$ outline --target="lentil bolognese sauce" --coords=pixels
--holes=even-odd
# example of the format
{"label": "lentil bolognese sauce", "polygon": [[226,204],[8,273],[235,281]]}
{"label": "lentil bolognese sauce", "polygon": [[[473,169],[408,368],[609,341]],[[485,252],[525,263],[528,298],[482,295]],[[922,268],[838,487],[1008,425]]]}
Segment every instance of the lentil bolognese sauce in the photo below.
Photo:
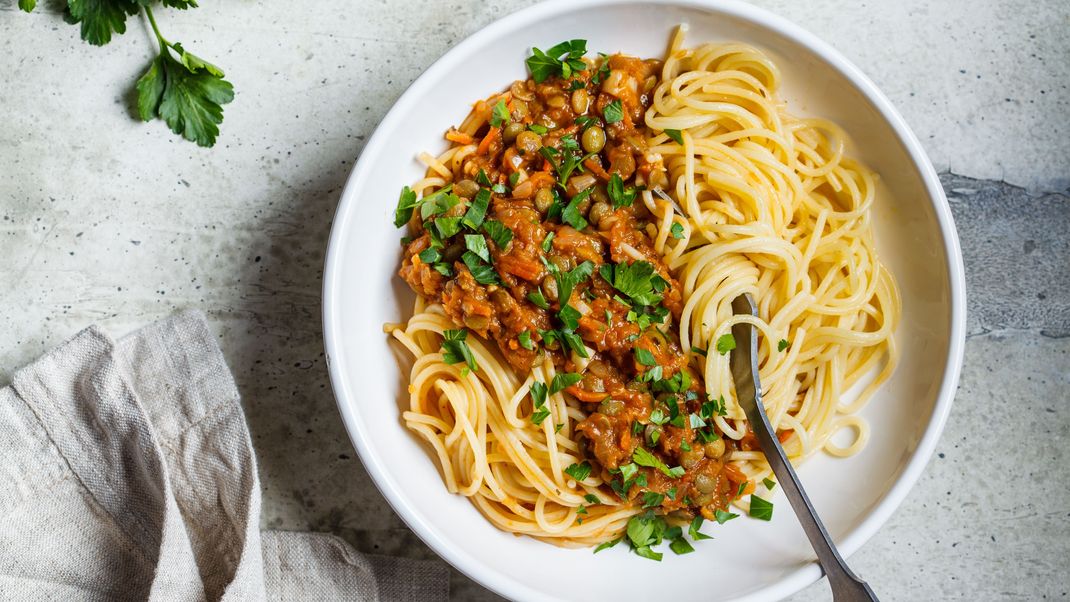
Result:
{"label": "lentil bolognese sauce", "polygon": [[[723,381],[727,353],[735,346],[726,326],[703,321],[725,317],[722,306],[707,299],[689,258],[720,239],[711,226],[748,220],[750,209],[717,208],[733,219],[703,219],[712,203],[695,198],[693,160],[702,137],[732,129],[684,120],[682,130],[650,127],[665,112],[675,75],[686,71],[678,33],[668,64],[621,54],[588,57],[584,40],[566,41],[527,59],[531,77],[474,104],[465,122],[445,133],[450,149],[438,157],[422,154],[428,175],[400,193],[394,225],[407,228],[399,275],[419,296],[413,319],[386,328],[415,355],[405,422],[435,449],[449,491],[467,495],[498,527],[565,545],[598,545],[597,551],[625,539],[640,556],[661,560],[654,547],[665,539],[677,554],[693,550],[683,530],[698,541],[704,519],[724,524],[741,501],[752,516],[769,520],[773,505],[758,495],[775,487],[756,443]],[[805,366],[784,377],[783,408],[769,408],[783,442],[795,439],[797,457],[822,447],[835,429],[851,427],[864,439],[864,426],[799,416],[828,376],[819,367]],[[894,285],[878,263],[856,321],[839,327],[889,335],[897,310]],[[732,73],[735,80],[761,79],[745,50],[736,50],[691,71]],[[791,167],[812,180],[813,163],[828,162],[835,149],[816,138]],[[805,322],[764,327],[763,336],[795,333],[795,343],[780,338],[776,351],[787,358],[803,343]],[[874,342],[842,343],[854,365],[873,366]],[[748,113],[760,113],[772,96],[741,101],[715,89],[715,102],[738,102]],[[858,210],[833,197],[823,220],[835,231],[835,213]],[[747,275],[747,286],[776,288],[775,276]],[[835,396],[860,376],[852,373],[831,387]],[[828,280],[831,272],[811,265],[802,270]],[[810,362],[842,352],[825,345]],[[773,314],[791,300],[763,305]],[[769,262],[750,257],[760,270]],[[729,192],[717,200],[731,206]],[[717,311],[699,311],[704,303]]]}

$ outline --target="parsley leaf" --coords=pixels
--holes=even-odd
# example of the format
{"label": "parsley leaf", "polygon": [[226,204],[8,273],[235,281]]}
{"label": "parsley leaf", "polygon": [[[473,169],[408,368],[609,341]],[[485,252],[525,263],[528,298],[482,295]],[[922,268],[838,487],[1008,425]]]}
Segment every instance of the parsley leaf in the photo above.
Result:
{"label": "parsley leaf", "polygon": [[539,289],[535,289],[526,296],[526,298],[538,307],[545,310],[549,310],[549,304]]}
{"label": "parsley leaf", "polygon": [[681,131],[676,129],[665,129],[664,132],[667,135],[678,144],[682,145],[684,144]]}
{"label": "parsley leaf", "polygon": [[541,244],[541,248],[545,253],[551,251],[552,241],[555,236],[555,231],[550,231],[543,240]]}
{"label": "parsley leaf", "polygon": [[532,341],[530,331],[525,330],[518,334],[518,342],[523,349],[530,350],[534,350],[534,345]]}
{"label": "parsley leaf", "polygon": [[557,373],[552,380],[549,389],[550,394],[555,394],[570,386],[577,384],[583,377],[577,373]]}
{"label": "parsley leaf", "polygon": [[510,113],[503,99],[500,99],[493,109],[490,122],[492,127],[499,127],[509,122],[510,118]]}
{"label": "parsley leaf", "polygon": [[574,196],[562,212],[562,220],[577,230],[581,230],[586,227],[588,223],[579,210],[579,204],[591,194],[592,189],[588,188]]}
{"label": "parsley leaf", "polygon": [[681,555],[694,552],[694,548],[687,540],[682,537],[676,537],[669,546],[671,550],[678,555]]}
{"label": "parsley leaf", "polygon": [[758,519],[767,521],[771,520],[773,509],[773,503],[766,500],[756,495],[752,495],[749,511],[750,516]]}
{"label": "parsley leaf", "polygon": [[624,187],[623,180],[619,174],[615,172],[611,175],[607,185],[607,194],[613,203],[614,209],[632,205],[636,197],[637,192],[635,186]]}
{"label": "parsley leaf", "polygon": [[400,194],[395,213],[394,223],[395,227],[401,227],[408,223],[411,218],[414,209],[417,204],[416,194],[408,186],[404,186]]}
{"label": "parsley leaf", "polygon": [[676,239],[682,239],[684,235],[684,230],[682,225],[678,222],[673,222],[670,231],[671,235]]}
{"label": "parsley leaf", "polygon": [[783,351],[789,347],[790,345],[789,341],[785,339],[781,339],[778,343],[778,351]]}
{"label": "parsley leaf", "polygon": [[[94,46],[101,46],[110,42],[113,34],[125,34],[127,16],[136,14],[139,8],[137,0],[111,0],[104,2],[88,2],[84,0],[68,0],[66,19],[70,24],[81,24],[81,38]],[[19,7],[26,12],[32,11],[36,4],[35,0],[26,1],[20,0]]]}
{"label": "parsley leaf", "polygon": [[716,342],[716,349],[721,355],[725,355],[732,350],[736,348],[736,341],[731,333],[726,333],[718,338]]}
{"label": "parsley leaf", "polygon": [[477,230],[484,221],[487,209],[489,205],[491,194],[489,190],[485,189],[479,189],[463,218],[462,223],[473,230]]}
{"label": "parsley leaf", "polygon": [[623,119],[623,111],[620,99],[616,99],[607,105],[603,110],[603,116],[607,124],[611,124],[619,122]]}
{"label": "parsley leaf", "polygon": [[443,354],[443,361],[450,364],[465,362],[472,371],[478,371],[478,366],[470,348],[465,341],[468,333],[466,329],[460,329],[456,330],[445,330],[443,333],[443,340],[441,346]]}
{"label": "parsley leaf", "polygon": [[585,261],[568,272],[563,272],[554,264],[544,260],[544,264],[554,278],[558,288],[559,303],[562,307],[569,302],[573,290],[576,285],[590,277],[594,270],[594,264],[590,261]]}
{"label": "parsley leaf", "polygon": [[768,490],[772,490],[776,485],[775,481],[772,480],[768,478],[764,478],[762,482]]}
{"label": "parsley leaf", "polygon": [[647,366],[655,366],[657,363],[652,353],[647,349],[640,347],[636,347],[634,351],[636,360],[642,365]]}
{"label": "parsley leaf", "polygon": [[671,469],[662,461],[644,448],[640,447],[636,447],[635,451],[633,452],[632,459],[636,464],[656,469],[671,478],[678,478],[683,475],[684,471],[683,467],[675,467]]}
{"label": "parsley leaf", "polygon": [[600,275],[618,290],[640,305],[653,305],[661,301],[661,295],[654,291],[658,281],[664,283],[663,279],[656,273],[653,265],[644,261],[636,261],[631,264],[620,263],[614,266],[608,263],[600,267]]}
{"label": "parsley leaf", "polygon": [[530,388],[530,393],[535,407],[539,408],[546,404],[545,403],[547,398],[547,388],[546,384],[539,381],[534,381]]}
{"label": "parsley leaf", "polygon": [[618,538],[601,544],[596,547],[593,552],[595,554],[603,550],[611,548],[618,544],[623,538],[623,536]]}
{"label": "parsley leaf", "polygon": [[435,228],[442,239],[445,239],[457,234],[460,230],[461,217],[445,217],[443,218],[434,218],[434,224]]}
{"label": "parsley leaf", "polygon": [[695,353],[704,357],[708,356],[706,350],[704,350],[698,347],[694,346],[691,347],[691,352]]}
{"label": "parsley leaf", "polygon": [[483,224],[482,229],[495,243],[500,250],[505,250],[508,246],[514,236],[514,232],[502,223],[496,220],[486,220]]}
{"label": "parsley leaf", "polygon": [[586,461],[579,464],[574,463],[564,469],[565,473],[573,477],[577,481],[582,481],[590,475],[592,468],[590,464]]}
{"label": "parsley leaf", "polygon": [[476,183],[484,187],[491,187],[492,183],[489,178],[484,169],[481,168],[478,173],[475,179]]}
{"label": "parsley leaf", "polygon": [[433,215],[444,213],[460,202],[459,197],[450,193],[453,185],[447,185],[419,200],[420,212],[421,219],[427,219]]}
{"label": "parsley leaf", "polygon": [[440,259],[440,254],[437,249],[432,248],[428,248],[420,252],[418,256],[423,263],[428,264],[433,264]]}
{"label": "parsley leaf", "polygon": [[738,517],[738,514],[730,513],[720,509],[716,509],[714,513],[716,522],[719,524],[723,524],[729,520],[733,519]]}
{"label": "parsley leaf", "polygon": [[592,494],[586,494],[583,499],[589,504],[600,504],[601,500],[596,496]]}
{"label": "parsley leaf", "polygon": [[560,75],[565,78],[570,78],[573,72],[586,70],[586,65],[581,59],[586,52],[586,40],[577,39],[560,43],[544,52],[536,47],[532,49],[532,56],[526,59],[526,63],[536,83],[541,83],[551,76]]}
{"label": "parsley leaf", "polygon": [[547,127],[539,124],[528,124],[528,129],[533,132],[540,135],[545,135],[549,131]]}
{"label": "parsley leaf", "polygon": [[558,313],[558,315],[566,329],[574,331],[578,326],[578,321],[581,316],[580,312],[568,304],[565,304]]}
{"label": "parsley leaf", "polygon": [[466,248],[484,261],[489,263],[491,261],[488,248],[484,236],[476,234],[466,234],[464,237]]}
{"label": "parsley leaf", "polygon": [[[148,70],[137,82],[139,116],[144,122],[156,117],[162,118],[173,132],[203,147],[210,147],[214,145],[219,132],[218,126],[223,120],[222,106],[232,101],[234,97],[233,86],[225,80],[222,70],[186,51],[180,44],[168,42],[157,34],[160,44],[160,53],[152,62]],[[172,49],[179,54],[177,60],[171,53]],[[151,16],[151,10],[145,6],[147,13]],[[79,2],[82,6],[91,4]]]}
{"label": "parsley leaf", "polygon": [[[462,260],[468,268],[475,280],[481,284],[494,284],[501,285],[502,283],[496,271],[491,266],[484,264],[478,254],[471,251],[466,251],[462,256]],[[478,238],[483,239],[480,235]]]}
{"label": "parsley leaf", "polygon": [[531,420],[534,424],[539,425],[550,415],[550,409],[543,408],[533,413],[531,417]]}
{"label": "parsley leaf", "polygon": [[704,521],[703,516],[699,515],[692,520],[689,527],[688,533],[691,538],[696,541],[707,539],[713,539],[713,537],[699,531]]}
{"label": "parsley leaf", "polygon": [[644,508],[650,508],[660,506],[664,500],[665,496],[664,494],[648,491],[643,493],[642,506]]}

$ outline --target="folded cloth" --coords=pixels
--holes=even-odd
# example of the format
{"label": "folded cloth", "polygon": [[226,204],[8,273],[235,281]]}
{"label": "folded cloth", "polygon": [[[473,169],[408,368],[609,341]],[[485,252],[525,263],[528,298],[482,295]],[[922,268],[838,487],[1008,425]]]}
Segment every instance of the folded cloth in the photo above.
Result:
{"label": "folded cloth", "polygon": [[93,326],[14,375],[12,385],[0,390],[0,599],[7,600],[371,600],[446,600],[448,595],[448,571],[438,563],[361,555],[336,536],[308,533],[260,532],[261,497],[256,463],[235,384],[201,312],[182,312],[115,342]]}

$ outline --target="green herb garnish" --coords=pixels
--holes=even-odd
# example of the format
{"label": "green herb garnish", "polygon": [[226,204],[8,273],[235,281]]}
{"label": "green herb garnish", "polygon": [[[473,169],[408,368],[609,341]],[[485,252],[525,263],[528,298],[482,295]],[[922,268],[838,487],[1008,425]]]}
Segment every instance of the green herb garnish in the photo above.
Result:
{"label": "green herb garnish", "polygon": [[603,110],[603,116],[607,124],[611,124],[619,122],[623,119],[623,111],[620,99],[616,99],[607,105]]}
{"label": "green herb garnish", "polygon": [[550,394],[555,394],[570,386],[577,384],[583,377],[577,373],[559,373],[554,376],[551,382],[549,390]]}
{"label": "green herb garnish", "polygon": [[637,195],[637,189],[633,186],[625,187],[623,180],[619,174],[615,172],[611,175],[607,185],[607,194],[612,202],[615,209],[632,205]]}
{"label": "green herb garnish", "polygon": [[632,459],[636,464],[656,469],[671,478],[678,478],[684,474],[684,469],[679,466],[670,469],[664,462],[642,447],[637,447],[633,453]]}
{"label": "green herb garnish", "polygon": [[453,364],[463,362],[473,371],[478,371],[478,366],[471,350],[467,344],[466,339],[468,332],[464,329],[446,330],[443,333],[443,340],[441,346],[443,357],[443,361],[449,364]]}
{"label": "green herb garnish", "polygon": [[497,104],[493,107],[491,119],[490,120],[491,126],[498,127],[508,123],[510,119],[510,113],[503,99],[500,99]]}
{"label": "green herb garnish", "polygon": [[518,336],[518,342],[521,347],[529,351],[534,349],[534,344],[532,340],[530,331],[525,330],[521,332]]}
{"label": "green herb garnish", "polygon": [[716,348],[719,354],[724,355],[736,348],[736,341],[731,333],[726,333],[718,338],[716,342]]}
{"label": "green herb garnish", "polygon": [[682,146],[684,144],[682,134],[680,130],[674,129],[667,129],[663,131],[670,138]]}
{"label": "green herb garnish", "polygon": [[770,521],[772,517],[773,507],[773,503],[766,500],[756,495],[752,495],[749,511],[750,516],[760,520]]}
{"label": "green herb garnish", "polygon": [[590,464],[586,461],[579,464],[574,463],[564,469],[565,473],[573,477],[577,481],[583,481],[590,475],[592,468]]}
{"label": "green herb garnish", "polygon": [[544,52],[536,47],[532,49],[533,55],[526,59],[526,63],[536,83],[541,83],[550,77],[558,75],[564,78],[570,78],[573,72],[586,70],[586,64],[581,60],[586,52],[586,40],[577,39],[559,43]]}

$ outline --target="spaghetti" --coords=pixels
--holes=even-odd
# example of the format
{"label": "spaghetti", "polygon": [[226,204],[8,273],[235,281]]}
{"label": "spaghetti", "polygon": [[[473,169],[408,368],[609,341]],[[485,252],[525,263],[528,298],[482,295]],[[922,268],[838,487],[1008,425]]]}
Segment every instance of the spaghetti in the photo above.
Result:
{"label": "spaghetti", "polygon": [[[414,356],[404,423],[433,449],[449,491],[467,496],[497,527],[569,547],[628,540],[641,555],[661,558],[649,547],[664,538],[681,541],[681,530],[668,525],[690,520],[693,539],[703,519],[728,521],[731,504],[751,512],[772,486],[769,468],[735,399],[728,359],[733,323],[748,320],[760,330],[759,366],[766,412],[794,463],[820,451],[847,457],[865,446],[870,427],[856,413],[896,366],[893,334],[901,311],[895,281],[876,256],[869,211],[874,201],[874,175],[845,155],[843,131],[826,120],[793,118],[776,96],[780,71],[764,53],[742,44],[708,44],[684,49],[681,26],[663,63],[616,55],[597,61],[583,58],[582,41],[566,42],[528,60],[533,78],[477,104],[463,123],[446,135],[452,146],[440,156],[419,155],[429,170],[400,198],[397,225],[411,224],[401,275],[420,294],[410,320],[384,327]],[[760,317],[732,316],[731,300],[746,291],[756,297]],[[848,446],[832,440],[843,428],[855,431]],[[868,380],[858,395],[845,402],[846,391]],[[637,520],[653,532],[627,528]]]}

